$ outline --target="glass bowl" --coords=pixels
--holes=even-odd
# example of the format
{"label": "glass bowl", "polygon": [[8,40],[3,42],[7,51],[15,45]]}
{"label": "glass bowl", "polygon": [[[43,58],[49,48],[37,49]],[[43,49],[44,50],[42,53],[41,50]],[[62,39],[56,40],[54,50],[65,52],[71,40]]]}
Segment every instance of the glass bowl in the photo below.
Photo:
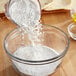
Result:
{"label": "glass bowl", "polygon": [[68,49],[69,45],[69,40],[67,35],[60,29],[54,26],[48,25],[43,25],[41,30],[40,31],[41,33],[39,37],[40,41],[36,41],[35,39],[34,44],[36,45],[32,46],[32,42],[29,37],[28,33],[27,32],[25,27],[25,30],[22,30],[22,28],[17,28],[8,34],[5,38],[4,42],[4,46],[5,50],[11,61],[13,66],[14,67],[16,71],[18,71],[20,75],[25,76],[25,75],[38,76],[47,76],[55,72],[55,71],[61,63]]}
{"label": "glass bowl", "polygon": [[72,23],[68,26],[68,32],[70,36],[73,40],[76,40],[76,23],[74,22]]}

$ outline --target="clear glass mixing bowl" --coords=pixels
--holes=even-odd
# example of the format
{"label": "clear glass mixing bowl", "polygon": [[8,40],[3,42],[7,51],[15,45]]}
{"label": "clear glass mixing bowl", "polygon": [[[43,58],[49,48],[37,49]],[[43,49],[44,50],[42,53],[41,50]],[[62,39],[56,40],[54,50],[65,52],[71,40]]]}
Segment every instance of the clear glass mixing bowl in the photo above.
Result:
{"label": "clear glass mixing bowl", "polygon": [[[46,49],[46,53],[48,50],[47,49],[49,49],[49,55],[47,55],[47,58],[46,57],[43,59],[42,60],[36,60],[36,59],[35,60],[31,60],[26,58],[24,59],[24,58],[21,58],[16,56],[14,54],[17,51],[18,48],[20,48],[20,47],[28,47],[28,46],[32,45],[32,41],[30,41],[29,37],[28,37],[28,34],[25,27],[25,31],[24,30],[22,30],[22,28],[17,28],[11,32],[6,37],[4,41],[4,48],[5,48],[5,50],[8,56],[8,55],[13,65],[14,68],[16,69],[16,71],[18,71],[22,76],[25,76],[25,75],[31,75],[31,76],[47,76],[55,72],[55,71],[58,67],[62,61],[63,57],[64,57],[68,49],[69,46],[69,39],[68,39],[68,36],[66,35],[66,33],[64,33],[62,30],[54,26],[48,26],[48,25],[44,25],[42,26],[41,32],[42,33],[39,38],[40,38],[40,41],[38,42],[38,41],[33,42],[35,43],[35,46],[39,45],[39,46],[47,47],[47,49],[46,48],[43,49],[43,51],[45,51],[45,49]],[[43,52],[41,56],[43,57],[45,54]],[[22,33],[24,33],[24,35],[23,36],[24,38],[22,39]],[[33,52],[31,52],[31,55]],[[52,51],[51,49],[53,49]],[[30,51],[32,51],[31,49]],[[51,49],[48,48],[51,48]],[[37,51],[39,50],[39,49]],[[21,53],[22,54],[22,52]],[[27,50],[28,51],[28,50]],[[37,55],[37,54],[36,55]]]}

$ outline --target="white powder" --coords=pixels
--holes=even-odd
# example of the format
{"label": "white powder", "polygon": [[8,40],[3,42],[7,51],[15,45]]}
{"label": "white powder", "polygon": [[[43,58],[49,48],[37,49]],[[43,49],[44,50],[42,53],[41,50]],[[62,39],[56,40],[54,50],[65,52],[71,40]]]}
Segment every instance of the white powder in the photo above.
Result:
{"label": "white powder", "polygon": [[33,27],[31,26],[30,25],[29,29],[26,29],[28,33],[29,40],[31,41],[33,46],[36,45],[35,42],[41,43],[44,39],[43,40],[44,33],[40,31],[42,31],[42,25],[40,23],[39,25],[34,27],[33,25]]}
{"label": "white powder", "polygon": [[[14,53],[14,57],[15,56],[22,59],[29,60],[43,60],[52,58],[58,55],[58,53],[54,50],[51,48],[44,46],[38,45],[36,46],[32,47],[34,46],[29,46],[25,47],[23,46],[17,49],[18,50]],[[20,63],[13,60],[13,63],[21,73],[34,76],[46,76],[54,72],[56,68],[60,63],[60,60],[49,64],[41,65],[29,65]]]}
{"label": "white powder", "polygon": [[11,0],[10,6],[9,7],[9,11],[8,9],[9,13],[9,14],[11,18],[14,22],[20,26],[25,26],[26,27],[32,25],[30,26],[34,25],[33,26],[37,24],[39,22],[41,14],[40,15],[41,11],[40,13],[40,8],[39,4],[37,0]]}

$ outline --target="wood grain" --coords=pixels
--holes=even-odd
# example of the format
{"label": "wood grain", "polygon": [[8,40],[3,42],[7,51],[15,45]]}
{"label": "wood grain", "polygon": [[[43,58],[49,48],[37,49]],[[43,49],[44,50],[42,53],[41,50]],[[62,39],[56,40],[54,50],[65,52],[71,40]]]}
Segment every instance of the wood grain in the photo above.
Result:
{"label": "wood grain", "polygon": [[[15,28],[16,28],[16,25],[7,19],[3,13],[1,14],[0,15],[0,76],[18,76],[20,75],[16,72],[15,71],[13,68],[9,59],[5,52],[3,45],[5,36],[11,31]],[[70,46],[68,51],[65,57],[64,57],[63,61],[61,65],[56,71],[54,74],[50,75],[51,76],[76,76],[76,71],[75,73],[76,69],[76,41],[75,41],[70,38]],[[45,12],[42,12],[41,22],[45,24],[52,25],[56,26],[60,28],[68,34],[69,37],[69,35],[67,31],[67,27],[72,21],[72,19],[71,19],[69,11],[64,12],[62,11],[63,12],[59,12],[55,13],[57,12],[52,13],[48,12],[49,13]]]}

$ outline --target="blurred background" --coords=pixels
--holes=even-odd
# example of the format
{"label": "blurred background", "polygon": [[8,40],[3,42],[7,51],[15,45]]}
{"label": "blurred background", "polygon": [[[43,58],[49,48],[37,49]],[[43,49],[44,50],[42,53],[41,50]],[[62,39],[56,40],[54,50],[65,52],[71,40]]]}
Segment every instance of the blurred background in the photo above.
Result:
{"label": "blurred background", "polygon": [[[69,9],[71,7],[75,6],[76,4],[75,2],[76,0],[39,0],[41,5],[41,9],[50,10],[61,9],[65,8],[63,9]],[[4,12],[4,8],[5,4],[10,0],[0,0],[0,13]]]}

